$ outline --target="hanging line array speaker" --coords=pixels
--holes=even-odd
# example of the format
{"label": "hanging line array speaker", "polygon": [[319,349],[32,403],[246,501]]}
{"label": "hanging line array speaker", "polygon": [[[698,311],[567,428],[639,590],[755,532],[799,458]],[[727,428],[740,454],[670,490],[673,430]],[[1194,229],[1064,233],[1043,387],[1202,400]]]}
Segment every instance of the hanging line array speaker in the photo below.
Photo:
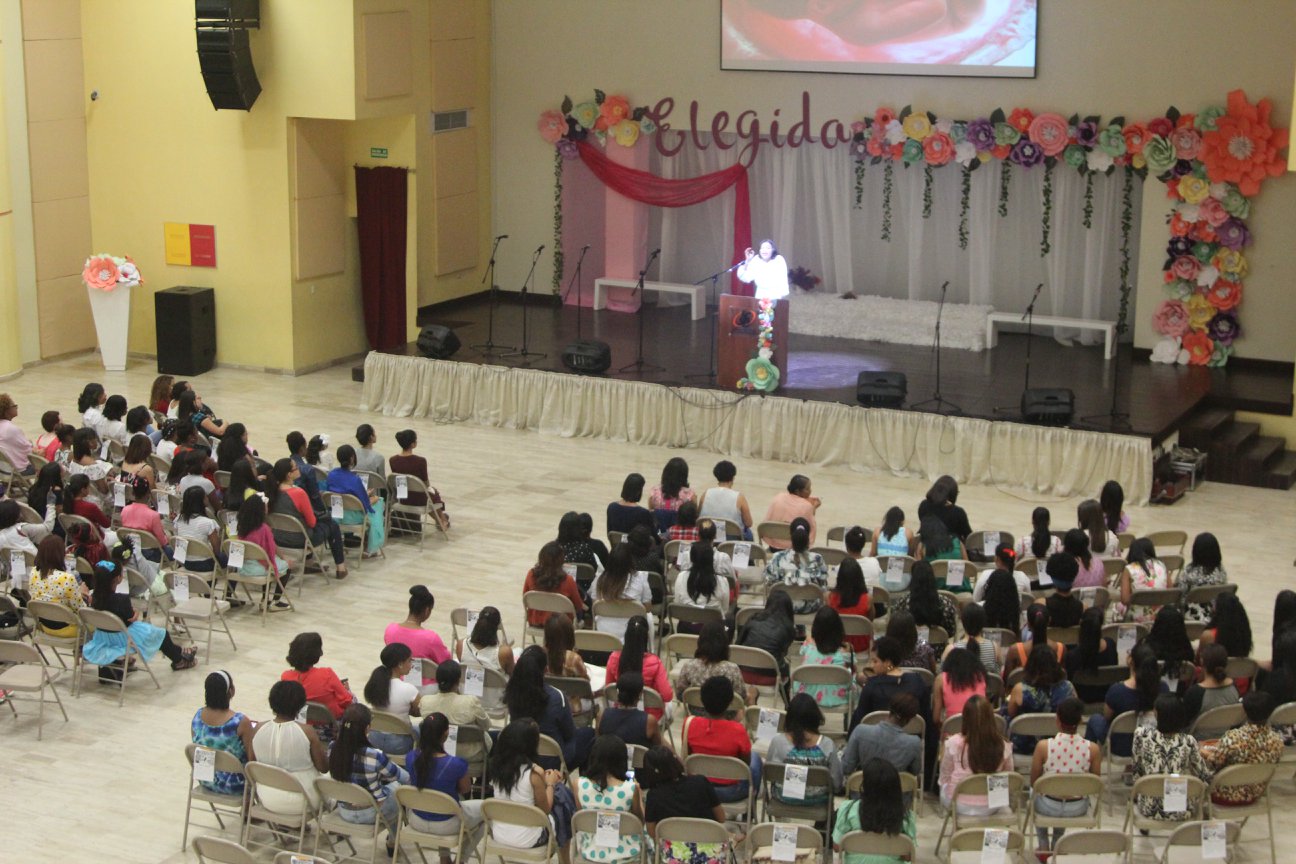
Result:
{"label": "hanging line array speaker", "polygon": [[208,95],[215,109],[249,110],[262,91],[252,61],[249,30],[259,28],[259,0],[195,0],[196,36],[200,69]]}

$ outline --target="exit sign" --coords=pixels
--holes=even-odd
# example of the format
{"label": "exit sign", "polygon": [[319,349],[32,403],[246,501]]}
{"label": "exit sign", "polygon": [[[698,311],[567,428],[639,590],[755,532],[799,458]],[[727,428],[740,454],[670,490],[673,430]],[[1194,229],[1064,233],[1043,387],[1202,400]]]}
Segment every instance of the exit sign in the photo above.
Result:
{"label": "exit sign", "polygon": [[370,147],[370,154],[371,158],[382,159],[388,158],[388,149],[381,147]]}

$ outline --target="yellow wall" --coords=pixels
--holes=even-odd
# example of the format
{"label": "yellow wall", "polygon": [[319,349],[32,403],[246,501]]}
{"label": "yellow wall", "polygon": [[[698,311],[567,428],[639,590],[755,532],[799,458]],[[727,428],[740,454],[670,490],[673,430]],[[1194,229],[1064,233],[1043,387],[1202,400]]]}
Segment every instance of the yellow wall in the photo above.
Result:
{"label": "yellow wall", "polygon": [[[1253,99],[1268,95],[1275,103],[1274,119],[1282,126],[1290,124],[1293,75],[1292,33],[1296,32],[1296,4],[1288,0],[1072,0],[1041,3],[1038,78],[1025,80],[720,72],[718,3],[693,0],[618,0],[500,0],[493,33],[493,113],[503,125],[493,144],[495,228],[533,246],[552,237],[552,147],[541,142],[534,125],[541,110],[556,108],[565,93],[580,101],[596,88],[627,95],[635,105],[675,96],[674,127],[687,129],[689,101],[697,98],[705,121],[721,110],[734,114],[752,107],[767,123],[775,108],[792,109],[808,89],[814,118],[854,119],[880,105],[913,105],[953,116],[1016,106],[1146,119],[1174,104],[1186,112],[1223,101],[1229,88],[1243,87]],[[1296,354],[1296,292],[1290,291],[1290,250],[1296,247],[1296,179],[1289,175],[1270,181],[1255,206],[1252,225],[1256,238],[1242,321],[1246,336],[1237,343],[1239,355],[1290,361]],[[1159,273],[1166,238],[1163,224],[1158,231],[1144,230],[1140,254],[1144,266],[1155,265],[1157,282],[1140,285],[1138,319],[1146,319],[1160,300]],[[519,286],[529,262],[510,255],[500,262],[501,285]]]}
{"label": "yellow wall", "polygon": [[[19,334],[19,306],[15,264],[13,228],[14,222],[11,199],[7,137],[0,133],[0,376],[7,376],[20,370],[22,361]],[[4,61],[8,49],[7,34],[0,31],[0,117],[5,116]]]}

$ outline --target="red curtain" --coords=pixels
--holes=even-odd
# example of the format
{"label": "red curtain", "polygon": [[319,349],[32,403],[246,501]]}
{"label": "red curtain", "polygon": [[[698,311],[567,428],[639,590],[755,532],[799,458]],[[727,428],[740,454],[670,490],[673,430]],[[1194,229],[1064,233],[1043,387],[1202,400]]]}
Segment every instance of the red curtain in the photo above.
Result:
{"label": "red curtain", "polygon": [[[602,151],[587,142],[578,142],[578,152],[583,162],[600,181],[623,196],[645,204],[664,207],[681,207],[696,204],[714,197],[734,186],[735,202],[733,261],[741,260],[750,241],[751,231],[750,200],[746,166],[737,164],[710,174],[688,179],[665,179],[647,172],[617,164],[608,159]],[[731,275],[732,283],[731,293],[753,296],[755,287],[740,282],[735,274]]]}
{"label": "red curtain", "polygon": [[386,351],[402,347],[406,341],[406,295],[407,209],[408,198],[407,169],[394,167],[355,167],[356,183],[361,289],[366,336],[371,349]]}

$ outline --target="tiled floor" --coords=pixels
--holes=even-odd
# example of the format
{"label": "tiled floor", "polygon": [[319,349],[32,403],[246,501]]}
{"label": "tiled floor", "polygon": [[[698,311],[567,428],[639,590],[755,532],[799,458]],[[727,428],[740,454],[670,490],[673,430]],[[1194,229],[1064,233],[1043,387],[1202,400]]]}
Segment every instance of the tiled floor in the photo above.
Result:
{"label": "tiled floor", "polygon": [[[260,719],[267,716],[266,693],[283,668],[288,639],[304,629],[323,633],[326,664],[359,683],[376,664],[385,625],[404,616],[408,585],[425,583],[439,601],[431,624],[448,639],[451,608],[490,603],[500,606],[510,632],[521,631],[520,583],[541,544],[553,537],[560,514],[572,508],[591,512],[601,533],[603,509],[630,470],[655,478],[667,458],[681,454],[690,460],[694,486],[706,488],[715,455],[416,421],[422,446],[455,523],[449,541],[430,535],[422,552],[408,540],[392,543],[386,560],[366,562],[342,585],[309,579],[295,613],[273,616],[264,627],[250,615],[235,615],[236,652],[217,641],[209,665],[174,674],[161,663],[161,693],[134,674],[123,709],[92,681],[78,700],[61,684],[71,721],[47,720],[44,741],[37,743],[31,708],[23,705],[19,721],[0,709],[0,861],[47,860],[148,863],[196,860],[179,852],[187,770],[182,755],[193,713],[201,704],[203,675],[220,668],[232,673],[238,689],[234,707]],[[1214,531],[1221,538],[1227,568],[1250,612],[1259,657],[1267,659],[1273,594],[1292,583],[1296,493],[1207,484],[1171,508],[1131,508],[1134,531],[1176,528]],[[217,370],[196,380],[199,391],[225,419],[246,422],[254,446],[271,459],[283,454],[286,431],[329,432],[334,448],[349,441],[358,422],[374,424],[383,454],[394,452],[393,434],[407,423],[356,411],[361,385],[351,383],[346,366],[295,379],[239,370]],[[738,459],[738,480],[758,518],[792,473],[807,472],[823,502],[820,525],[875,524],[894,502],[913,512],[928,483],[922,480]],[[20,403],[19,423],[35,434],[41,412],[56,407],[71,421],[80,387],[92,379],[136,405],[146,400],[154,368],[136,362],[127,373],[104,373],[90,355],[35,367],[0,386]],[[1026,531],[1033,506],[1052,507],[1056,526],[1071,522],[1077,500],[1046,499],[1018,490],[968,486],[960,495],[975,527]],[[1294,785],[1282,781],[1276,816],[1279,834],[1296,837],[1296,819],[1288,813]],[[1261,825],[1252,823],[1245,830],[1242,857],[1256,861],[1268,854]],[[928,806],[920,823],[919,858],[930,862],[938,822]],[[1137,847],[1146,859],[1153,847],[1144,840]]]}

